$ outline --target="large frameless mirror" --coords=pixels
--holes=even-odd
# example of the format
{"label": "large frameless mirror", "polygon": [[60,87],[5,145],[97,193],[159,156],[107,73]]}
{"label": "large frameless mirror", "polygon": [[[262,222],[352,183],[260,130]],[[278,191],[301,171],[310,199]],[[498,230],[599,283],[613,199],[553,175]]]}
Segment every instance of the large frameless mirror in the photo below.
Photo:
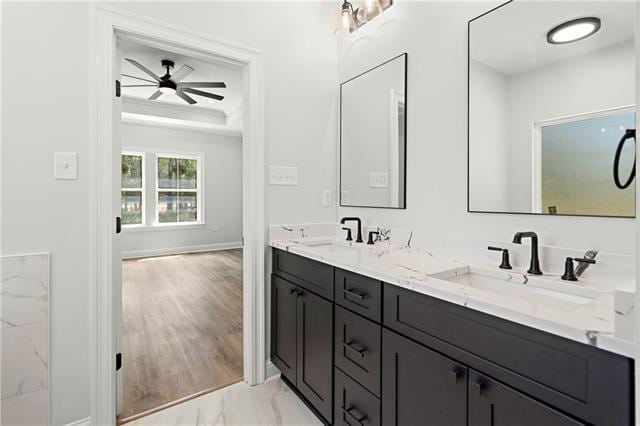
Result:
{"label": "large frameless mirror", "polygon": [[407,87],[406,83],[407,57],[405,53],[340,84],[340,205],[345,206],[391,208],[405,208],[406,202],[405,189],[406,171],[406,128],[407,106],[406,101]]}
{"label": "large frameless mirror", "polygon": [[635,182],[631,179],[635,162],[635,131],[636,77],[634,35],[635,2],[607,1],[530,2],[517,0],[501,6],[469,22],[468,207],[469,212],[484,212],[635,217]]}

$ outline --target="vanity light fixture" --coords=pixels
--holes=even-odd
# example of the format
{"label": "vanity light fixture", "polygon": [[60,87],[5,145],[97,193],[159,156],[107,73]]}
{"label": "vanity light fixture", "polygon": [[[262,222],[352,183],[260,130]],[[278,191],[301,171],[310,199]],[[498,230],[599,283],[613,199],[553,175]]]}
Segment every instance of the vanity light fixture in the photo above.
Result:
{"label": "vanity light fixture", "polygon": [[363,0],[363,4],[358,7],[354,7],[352,3],[347,0],[343,0],[340,10],[340,18],[339,27],[336,31],[336,33],[348,32],[352,33],[354,32],[363,25],[381,14],[385,10],[393,4],[393,0]]}
{"label": "vanity light fixture", "polygon": [[583,17],[585,18],[574,19],[563,23],[550,30],[547,34],[547,41],[551,44],[564,44],[573,42],[584,39],[596,33],[601,27],[601,19],[594,17]]}

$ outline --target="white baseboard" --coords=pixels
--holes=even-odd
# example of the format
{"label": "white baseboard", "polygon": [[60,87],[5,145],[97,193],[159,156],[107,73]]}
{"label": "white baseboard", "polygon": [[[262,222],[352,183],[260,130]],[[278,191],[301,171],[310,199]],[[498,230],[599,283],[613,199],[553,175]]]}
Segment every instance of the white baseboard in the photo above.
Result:
{"label": "white baseboard", "polygon": [[200,245],[177,247],[173,247],[158,249],[137,250],[125,251],[122,252],[122,258],[127,259],[147,257],[179,254],[212,251],[224,250],[242,248],[242,242],[231,242],[229,243],[221,243]]}
{"label": "white baseboard", "polygon": [[277,376],[281,373],[279,369],[272,363],[270,359],[267,361],[265,370],[266,380],[268,380],[273,377]]}
{"label": "white baseboard", "polygon": [[86,417],[88,418],[78,420],[67,424],[64,426],[91,426],[91,419],[90,417]]}

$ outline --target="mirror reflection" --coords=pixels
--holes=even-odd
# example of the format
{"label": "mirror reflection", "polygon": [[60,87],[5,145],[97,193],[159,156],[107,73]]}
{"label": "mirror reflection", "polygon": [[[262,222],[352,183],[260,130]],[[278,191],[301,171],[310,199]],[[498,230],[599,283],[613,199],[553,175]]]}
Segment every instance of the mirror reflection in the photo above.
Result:
{"label": "mirror reflection", "polygon": [[[469,167],[468,207],[470,212],[495,212],[629,217],[635,217],[635,180],[624,187],[634,169],[635,147],[635,89],[634,19],[636,5],[632,2],[527,2],[513,1],[469,22]],[[616,185],[614,162],[621,139],[618,167],[620,185]]]}
{"label": "mirror reflection", "polygon": [[405,53],[341,84],[340,98],[341,102],[340,141],[341,160],[340,165],[340,201],[342,206],[376,207],[387,208],[405,208],[406,95],[406,68],[407,54]]}

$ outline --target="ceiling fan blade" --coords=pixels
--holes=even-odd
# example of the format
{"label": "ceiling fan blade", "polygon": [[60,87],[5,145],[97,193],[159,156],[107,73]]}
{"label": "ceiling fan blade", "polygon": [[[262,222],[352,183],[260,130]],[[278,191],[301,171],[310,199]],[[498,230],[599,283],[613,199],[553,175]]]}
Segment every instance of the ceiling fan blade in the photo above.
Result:
{"label": "ceiling fan blade", "polygon": [[158,90],[152,94],[149,98],[146,99],[150,100],[154,100],[160,97],[163,93],[162,91]]}
{"label": "ceiling fan blade", "polygon": [[189,88],[181,88],[181,91],[193,94],[218,100],[220,100],[224,99],[224,96],[219,95],[210,93],[195,89]]}
{"label": "ceiling fan blade", "polygon": [[123,73],[122,76],[132,78],[139,80],[146,81],[146,82],[155,83],[154,81],[138,77],[132,75],[126,74]]}
{"label": "ceiling fan blade", "polygon": [[180,82],[182,83],[178,83],[178,87],[181,88],[193,88],[197,87],[202,88],[226,88],[226,84],[223,82]]}
{"label": "ceiling fan blade", "polygon": [[174,73],[171,77],[172,80],[177,83],[194,71],[194,68],[186,64],[184,64],[179,70]]}
{"label": "ceiling fan blade", "polygon": [[197,103],[196,101],[185,93],[179,90],[177,92],[176,90],[176,95],[185,101],[190,104],[194,104]]}
{"label": "ceiling fan blade", "polygon": [[146,85],[123,85],[120,87],[158,87],[158,85],[156,84],[150,84]]}
{"label": "ceiling fan blade", "polygon": [[160,78],[157,76],[151,71],[133,59],[125,58],[128,62],[135,66],[159,82]]}

